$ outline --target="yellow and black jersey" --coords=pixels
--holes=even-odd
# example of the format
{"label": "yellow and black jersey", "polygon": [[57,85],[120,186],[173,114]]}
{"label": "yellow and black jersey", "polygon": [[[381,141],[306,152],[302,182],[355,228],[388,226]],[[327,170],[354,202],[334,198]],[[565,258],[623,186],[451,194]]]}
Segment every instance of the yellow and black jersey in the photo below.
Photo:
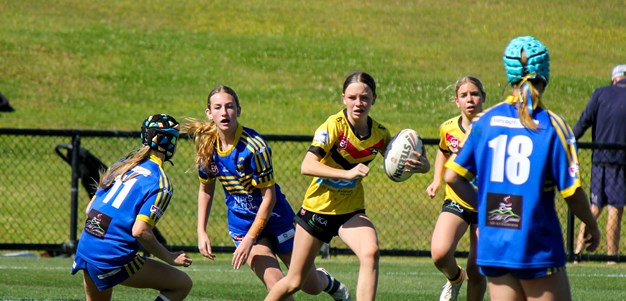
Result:
{"label": "yellow and black jersey", "polygon": [[[329,117],[316,131],[311,145],[308,151],[313,153],[320,157],[322,163],[334,168],[348,170],[360,163],[367,165],[379,154],[383,155],[391,138],[389,131],[384,126],[369,117],[368,122],[370,130],[370,136],[359,138],[347,119],[345,110],[342,111]],[[306,193],[302,208],[313,212],[334,215],[351,213],[364,208],[364,194],[361,179],[345,180],[314,177]]]}
{"label": "yellow and black jersey", "polygon": [[[466,135],[466,129],[463,128],[461,115],[448,119],[440,125],[439,134],[440,138],[439,145],[439,149],[448,157],[458,152]],[[444,187],[444,200],[451,200],[468,209],[476,213],[476,209],[463,200],[447,185]]]}

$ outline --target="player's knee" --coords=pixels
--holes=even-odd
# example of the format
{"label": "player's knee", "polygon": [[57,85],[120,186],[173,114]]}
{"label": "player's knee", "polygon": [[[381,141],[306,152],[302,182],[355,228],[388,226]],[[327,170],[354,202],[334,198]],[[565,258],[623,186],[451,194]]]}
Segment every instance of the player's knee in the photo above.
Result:
{"label": "player's knee", "polygon": [[193,282],[191,278],[185,273],[183,273],[179,278],[177,282],[177,286],[173,289],[182,294],[187,295],[188,295],[191,290],[193,286]]}
{"label": "player's knee", "polygon": [[377,264],[380,258],[380,253],[379,249],[378,244],[368,244],[370,245],[363,246],[359,251],[357,255],[362,264],[364,263],[369,264]]}
{"label": "player's knee", "polygon": [[433,245],[431,248],[431,257],[435,265],[438,266],[445,263],[447,261],[454,256],[450,249]]}

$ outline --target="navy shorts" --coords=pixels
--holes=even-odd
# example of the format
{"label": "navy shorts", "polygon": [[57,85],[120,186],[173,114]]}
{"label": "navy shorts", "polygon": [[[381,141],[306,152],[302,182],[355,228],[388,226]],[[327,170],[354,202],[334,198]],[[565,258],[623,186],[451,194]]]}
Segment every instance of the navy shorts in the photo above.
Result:
{"label": "navy shorts", "polygon": [[480,266],[480,270],[481,274],[487,277],[498,277],[503,276],[507,274],[511,274],[514,278],[524,280],[529,280],[541,278],[554,274],[561,271],[565,271],[565,266],[554,267],[546,268],[535,268],[517,269],[500,267],[488,266]]}
{"label": "navy shorts", "polygon": [[326,243],[330,243],[333,237],[338,235],[339,228],[351,218],[356,215],[365,213],[364,209],[356,211],[351,213],[338,215],[330,215],[311,212],[301,207],[296,216],[296,223],[305,229],[309,234]]}
{"label": "navy shorts", "polygon": [[451,213],[459,217],[465,221],[469,225],[473,224],[478,225],[478,213],[470,210],[453,201],[449,200],[445,200],[442,208],[441,212],[446,212]]}
{"label": "navy shorts", "polygon": [[117,285],[134,275],[143,265],[145,261],[145,257],[137,255],[132,261],[121,267],[113,268],[102,268],[89,263],[81,258],[80,256],[76,256],[73,263],[71,273],[72,275],[76,274],[79,270],[84,270],[96,285],[101,292]]}
{"label": "navy shorts", "polygon": [[591,176],[590,195],[591,203],[596,206],[601,208],[607,205],[610,205],[616,207],[624,207],[626,204],[626,167],[617,165],[592,165]]}
{"label": "navy shorts", "polygon": [[[278,254],[282,254],[291,253],[293,249],[293,244],[295,233],[295,228],[293,223],[285,224],[279,227],[276,226],[272,227],[267,227],[261,232],[257,238],[257,241],[261,239],[266,238],[269,240],[272,251]],[[231,231],[230,234],[231,238],[237,247],[245,236],[245,233],[236,233]]]}

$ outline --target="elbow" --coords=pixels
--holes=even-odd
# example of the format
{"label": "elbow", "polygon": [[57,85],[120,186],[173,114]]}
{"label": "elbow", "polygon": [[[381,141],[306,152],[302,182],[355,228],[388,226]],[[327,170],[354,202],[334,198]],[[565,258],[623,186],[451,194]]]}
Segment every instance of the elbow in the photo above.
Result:
{"label": "elbow", "polygon": [[307,165],[303,163],[301,166],[300,173],[301,171],[301,175],[310,175],[310,169]]}
{"label": "elbow", "polygon": [[132,232],[132,236],[136,239],[141,239],[144,235],[145,231],[142,229],[138,229],[137,227],[133,227]]}
{"label": "elbow", "polygon": [[146,223],[142,221],[136,221],[133,227],[131,232],[132,236],[136,239],[141,240],[149,236],[151,236],[150,235],[152,231],[149,225]]}
{"label": "elbow", "polygon": [[445,171],[444,178],[445,182],[449,185],[453,185],[458,181],[458,177],[460,176],[453,171],[448,169]]}

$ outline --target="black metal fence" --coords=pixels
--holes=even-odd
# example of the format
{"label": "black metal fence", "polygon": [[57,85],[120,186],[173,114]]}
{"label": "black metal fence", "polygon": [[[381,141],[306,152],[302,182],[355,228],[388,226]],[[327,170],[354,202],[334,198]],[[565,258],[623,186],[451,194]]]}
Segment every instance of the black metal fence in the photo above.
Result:
{"label": "black metal fence", "polygon": [[[0,157],[0,250],[33,250],[69,254],[80,237],[85,209],[93,192],[92,179],[99,167],[106,167],[140,146],[138,132],[67,130],[44,130],[0,129],[0,145],[4,153]],[[387,179],[382,168],[382,160],[379,156],[370,166],[372,170],[365,182],[367,212],[377,227],[382,255],[429,256],[431,234],[442,204],[443,188],[433,200],[426,195],[425,190],[432,180],[433,173],[415,175],[405,182],[397,183]],[[193,160],[194,153],[192,140],[182,138],[179,142],[173,166],[166,164],[165,169],[175,188],[174,197],[166,215],[157,225],[163,239],[170,248],[196,252],[196,202],[199,182]],[[273,151],[276,179],[294,209],[298,209],[311,178],[300,175],[300,163],[312,139],[310,136],[293,136],[265,135]],[[233,248],[226,226],[226,206],[221,202],[216,202],[213,206],[209,224],[209,232],[216,251],[232,252]],[[557,206],[568,251],[572,253],[574,236],[577,232],[579,221],[572,218],[563,200],[557,200]],[[588,192],[592,149],[605,146],[579,142],[579,156],[582,180]],[[596,252],[584,256],[588,260],[620,259],[606,257],[606,244],[604,240]],[[337,238],[331,242],[330,254],[350,253],[349,249]],[[430,160],[433,164],[438,140],[425,138],[424,143]],[[465,256],[469,247],[468,235],[458,244],[459,256]],[[602,230],[607,220],[604,213],[598,220]],[[216,199],[223,199],[223,192],[218,189]]]}

